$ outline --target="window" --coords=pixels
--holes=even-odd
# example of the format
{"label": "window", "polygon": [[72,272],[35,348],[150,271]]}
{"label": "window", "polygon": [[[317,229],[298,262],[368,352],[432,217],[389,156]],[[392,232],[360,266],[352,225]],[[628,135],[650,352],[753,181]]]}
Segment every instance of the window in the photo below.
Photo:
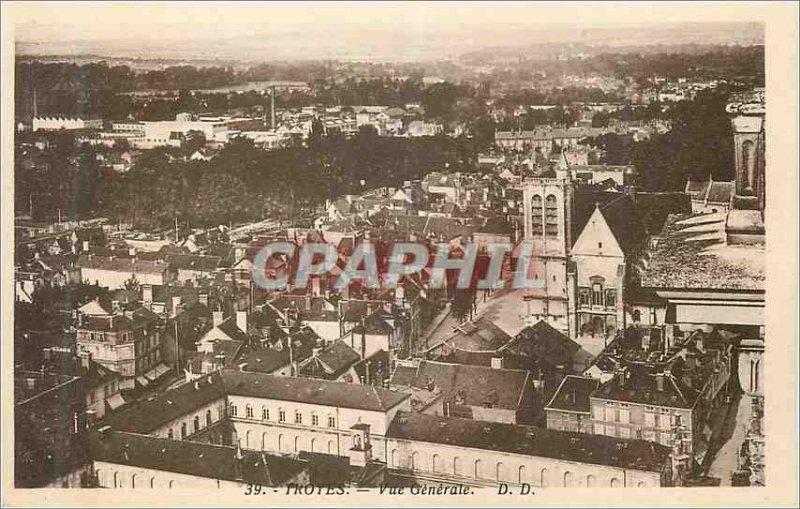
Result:
{"label": "window", "polygon": [[197,433],[199,431],[200,427],[200,420],[199,416],[195,416],[194,419],[193,423],[193,427],[194,433]]}
{"label": "window", "polygon": [[319,426],[319,416],[315,414],[312,414],[311,419],[311,424],[314,426]]}
{"label": "window", "polygon": [[278,421],[282,423],[285,422],[286,422],[286,415],[284,410],[283,409],[279,409],[279,417]]}
{"label": "window", "polygon": [[619,410],[619,422],[624,423],[626,424],[630,422],[630,410],[627,404],[621,404]]}
{"label": "window", "polygon": [[183,440],[186,438],[187,434],[187,426],[185,422],[181,424],[181,440]]}
{"label": "window", "polygon": [[212,418],[211,411],[209,408],[206,413],[206,427],[210,426],[212,423]]}
{"label": "window", "polygon": [[253,410],[252,406],[248,404],[247,406],[246,404],[246,418],[251,419],[253,418]]}
{"label": "window", "polygon": [[236,417],[237,415],[237,408],[235,404],[231,403],[230,408],[230,414],[232,417]]}
{"label": "window", "polygon": [[542,198],[538,195],[534,195],[532,201],[532,234],[542,235],[542,221],[543,217]]}
{"label": "window", "polygon": [[172,439],[174,438],[174,434],[172,428],[168,429],[167,437],[168,439]]}
{"label": "window", "polygon": [[603,244],[602,242],[598,242],[598,249],[602,249],[603,248]]}
{"label": "window", "polygon": [[590,292],[589,288],[583,287],[579,289],[579,306],[590,306]]}
{"label": "window", "polygon": [[616,305],[616,290],[614,289],[608,289],[610,290],[606,290],[606,304],[605,302],[606,307],[615,307]]}
{"label": "window", "polygon": [[294,420],[295,424],[302,424],[302,416],[301,412],[297,411],[296,410]]}
{"label": "window", "polygon": [[597,306],[601,306],[603,303],[603,291],[602,284],[598,283],[594,283],[592,286],[592,305]]}
{"label": "window", "polygon": [[262,420],[269,420],[269,409],[265,407],[262,407]]}
{"label": "window", "polygon": [[328,419],[328,427],[331,428],[335,428],[336,426],[336,421],[335,417],[331,416],[329,416]]}

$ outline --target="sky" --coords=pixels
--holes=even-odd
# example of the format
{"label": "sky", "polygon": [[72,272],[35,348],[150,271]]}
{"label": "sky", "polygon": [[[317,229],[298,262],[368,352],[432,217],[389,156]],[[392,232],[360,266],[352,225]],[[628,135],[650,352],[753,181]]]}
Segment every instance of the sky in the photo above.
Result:
{"label": "sky", "polygon": [[[225,57],[238,56],[260,58],[302,56],[324,57],[359,56],[380,58],[384,55],[412,56],[428,54],[441,57],[482,47],[591,38],[592,31],[601,28],[616,30],[628,35],[636,34],[646,42],[648,25],[667,24],[676,27],[693,27],[700,20],[714,22],[753,21],[759,10],[748,4],[669,2],[647,3],[598,2],[423,2],[215,3],[112,2],[104,3],[5,3],[13,15],[18,52],[36,54],[60,52],[67,54],[96,50],[111,54],[138,54],[130,56],[203,56]],[[691,40],[703,37],[704,32],[695,28]],[[738,35],[736,30],[729,30],[732,43]]]}

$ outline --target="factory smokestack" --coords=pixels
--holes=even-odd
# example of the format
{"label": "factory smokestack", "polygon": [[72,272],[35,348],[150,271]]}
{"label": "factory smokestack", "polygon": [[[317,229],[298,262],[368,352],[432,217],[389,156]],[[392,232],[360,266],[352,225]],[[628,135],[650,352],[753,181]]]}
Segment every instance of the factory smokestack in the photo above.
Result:
{"label": "factory smokestack", "polygon": [[273,130],[277,129],[276,123],[275,102],[275,94],[276,90],[274,85],[273,87],[272,85],[270,95],[270,128]]}

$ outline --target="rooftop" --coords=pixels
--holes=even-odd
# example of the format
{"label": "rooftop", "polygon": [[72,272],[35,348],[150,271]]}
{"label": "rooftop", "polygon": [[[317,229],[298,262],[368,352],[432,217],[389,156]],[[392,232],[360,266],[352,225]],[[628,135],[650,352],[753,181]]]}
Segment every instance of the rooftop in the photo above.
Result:
{"label": "rooftop", "polygon": [[640,440],[621,439],[606,436],[567,432],[535,427],[465,419],[449,418],[416,413],[399,412],[387,431],[387,437],[433,443],[543,457],[576,462],[610,466],[635,470],[659,472],[668,457],[669,449],[661,445]]}
{"label": "rooftop", "polygon": [[391,386],[403,386],[411,388],[426,388],[432,392],[439,390],[445,400],[460,400],[459,404],[482,407],[488,405],[497,408],[517,410],[521,404],[529,376],[528,371],[523,370],[501,369],[474,365],[445,363],[433,361],[420,361],[418,367],[398,366],[392,375]]}
{"label": "rooftop", "polygon": [[[106,430],[91,433],[91,448],[93,460],[98,461],[147,468],[201,477],[257,484],[264,486],[280,486],[291,480],[308,467],[308,462],[281,456],[269,455],[262,452],[241,450],[241,459],[237,459],[237,449],[233,447],[188,441],[164,439],[151,436],[117,431]],[[142,477],[141,482],[146,483],[147,479]]]}
{"label": "rooftop", "polygon": [[765,291],[765,262],[763,245],[727,245],[724,241],[725,214],[711,214],[702,216],[680,215],[670,216],[652,254],[649,266],[642,274],[641,284],[645,287],[667,289],[703,289]]}

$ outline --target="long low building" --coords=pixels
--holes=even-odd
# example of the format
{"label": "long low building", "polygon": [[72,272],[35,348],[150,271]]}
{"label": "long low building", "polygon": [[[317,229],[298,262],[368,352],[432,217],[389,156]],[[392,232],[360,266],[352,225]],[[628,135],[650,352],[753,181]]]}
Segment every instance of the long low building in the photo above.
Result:
{"label": "long low building", "polygon": [[387,470],[388,482],[451,483],[483,487],[506,483],[525,483],[534,486],[667,486],[672,478],[668,447],[638,441],[557,431],[518,425],[411,413],[409,395],[376,387],[312,379],[276,376],[223,369],[110,416],[106,421],[112,430],[170,440],[198,442],[286,456],[322,454],[348,459],[350,467],[369,472],[383,465]]}

